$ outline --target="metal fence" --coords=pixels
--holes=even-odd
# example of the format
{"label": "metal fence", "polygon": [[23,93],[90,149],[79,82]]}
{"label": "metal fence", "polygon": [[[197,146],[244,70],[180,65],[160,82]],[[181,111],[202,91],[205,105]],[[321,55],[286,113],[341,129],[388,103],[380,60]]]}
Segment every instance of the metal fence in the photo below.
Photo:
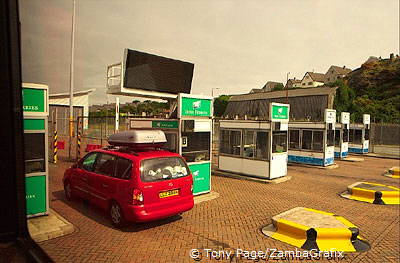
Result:
{"label": "metal fence", "polygon": [[400,124],[377,123],[376,123],[372,123],[371,126],[371,144],[374,145],[390,145],[399,146],[400,144]]}

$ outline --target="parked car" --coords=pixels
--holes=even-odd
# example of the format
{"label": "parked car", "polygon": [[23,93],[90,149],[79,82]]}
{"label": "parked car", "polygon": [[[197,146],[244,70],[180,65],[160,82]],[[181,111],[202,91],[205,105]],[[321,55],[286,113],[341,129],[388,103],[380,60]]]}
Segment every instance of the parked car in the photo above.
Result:
{"label": "parked car", "polygon": [[[127,222],[144,222],[156,220],[180,214],[193,208],[194,204],[193,197],[193,182],[192,175],[184,159],[178,154],[159,149],[152,141],[151,148],[146,147],[146,142],[143,143],[143,138],[150,138],[142,135],[147,131],[140,131],[140,135],[136,136],[133,144],[130,140],[125,148],[119,139],[117,147],[110,147],[106,149],[100,149],[90,152],[65,172],[63,180],[66,199],[71,200],[76,197],[84,199],[108,212],[112,223],[118,227],[123,226]],[[128,132],[126,137],[132,139],[133,132]],[[131,147],[135,145],[140,145],[140,147]],[[151,135],[153,131],[146,133]],[[109,139],[109,143],[114,141]]]}

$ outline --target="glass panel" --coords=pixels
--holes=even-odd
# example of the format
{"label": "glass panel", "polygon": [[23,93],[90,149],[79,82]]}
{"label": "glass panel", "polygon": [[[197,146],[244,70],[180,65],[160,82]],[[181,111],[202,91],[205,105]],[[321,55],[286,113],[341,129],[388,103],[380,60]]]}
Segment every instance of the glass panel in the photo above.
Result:
{"label": "glass panel", "polygon": [[290,130],[289,133],[289,149],[300,149],[300,143],[299,141],[300,137],[300,131],[298,130]]}
{"label": "glass panel", "polygon": [[272,152],[274,153],[278,153],[287,152],[287,132],[285,131],[280,131],[278,132],[273,132],[272,145]]}
{"label": "glass panel", "polygon": [[323,131],[313,131],[313,140],[312,149],[318,151],[322,151],[323,149]]}
{"label": "glass panel", "polygon": [[117,158],[116,170],[115,177],[122,179],[130,179],[131,175],[131,173],[132,161],[127,159],[121,158]]}
{"label": "glass panel", "polygon": [[340,129],[336,129],[335,132],[335,146],[340,146]]}
{"label": "glass panel", "polygon": [[365,140],[369,140],[370,138],[370,130],[369,129],[365,129],[365,134],[364,138]]}
{"label": "glass panel", "polygon": [[190,170],[182,159],[178,157],[168,157],[166,158],[156,158],[143,160],[141,163],[141,180],[145,182],[153,182],[157,181],[168,180],[182,177],[187,176],[190,172]]}
{"label": "glass panel", "polygon": [[187,137],[187,146],[182,148],[182,155],[187,162],[194,162],[205,161],[210,160],[210,132],[185,132],[181,135]]}
{"label": "glass panel", "polygon": [[173,133],[166,133],[165,131],[165,137],[166,135],[167,142],[165,146],[165,149],[171,152],[178,153],[177,146],[177,134]]}
{"label": "glass panel", "polygon": [[82,164],[81,168],[88,171],[93,171],[93,167],[97,156],[97,153],[91,153],[86,156],[83,161]]}
{"label": "glass panel", "polygon": [[351,130],[347,129],[344,129],[343,132],[343,142],[348,142],[349,140],[349,131]]}
{"label": "glass panel", "polygon": [[94,172],[97,173],[108,176],[113,176],[116,162],[116,157],[112,155],[106,154],[100,154],[100,156],[97,161],[95,165]]}
{"label": "glass panel", "polygon": [[228,153],[235,155],[240,155],[241,149],[241,132],[239,131],[230,131],[230,137],[229,135],[230,144],[229,142],[230,152]]}
{"label": "glass panel", "polygon": [[268,159],[268,152],[269,154],[268,147],[268,143],[269,139],[268,132],[257,132],[256,135],[256,158],[261,159]]}
{"label": "glass panel", "polygon": [[303,130],[302,133],[302,149],[307,149],[311,150],[312,136],[312,131],[308,130]]}
{"label": "glass panel", "polygon": [[25,143],[24,147],[25,165],[25,173],[27,174],[35,172],[45,172],[46,167],[45,166],[45,133],[24,133],[24,139]]}
{"label": "glass panel", "polygon": [[354,139],[354,143],[359,144],[363,143],[362,142],[362,131],[361,129],[357,129],[355,130]]}
{"label": "glass panel", "polygon": [[335,140],[335,130],[329,129],[327,131],[327,146],[334,146]]}
{"label": "glass panel", "polygon": [[349,132],[349,141],[350,143],[354,143],[354,134],[355,130],[354,129],[350,129]]}
{"label": "glass panel", "polygon": [[254,136],[255,132],[253,131],[244,131],[244,140],[243,151],[244,157],[253,158],[255,155],[255,149],[256,147],[254,141]]}
{"label": "glass panel", "polygon": [[220,135],[220,152],[223,153],[228,154],[230,153],[229,148],[229,130],[221,130]]}

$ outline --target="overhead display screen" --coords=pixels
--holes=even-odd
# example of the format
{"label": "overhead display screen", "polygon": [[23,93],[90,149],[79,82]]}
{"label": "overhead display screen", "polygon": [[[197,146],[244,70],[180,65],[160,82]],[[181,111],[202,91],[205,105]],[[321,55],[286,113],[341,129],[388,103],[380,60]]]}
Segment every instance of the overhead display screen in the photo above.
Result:
{"label": "overhead display screen", "polygon": [[140,89],[150,91],[162,92],[175,94],[182,93],[190,93],[194,67],[194,64],[187,62],[172,59],[133,50],[127,49],[124,64],[125,69],[123,87],[125,88]]}

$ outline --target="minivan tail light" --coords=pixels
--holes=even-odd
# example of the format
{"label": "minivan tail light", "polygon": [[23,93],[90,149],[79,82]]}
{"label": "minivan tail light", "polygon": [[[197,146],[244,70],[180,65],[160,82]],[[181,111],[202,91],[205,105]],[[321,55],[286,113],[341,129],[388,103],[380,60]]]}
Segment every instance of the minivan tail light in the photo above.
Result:
{"label": "minivan tail light", "polygon": [[134,189],[133,192],[133,205],[142,205],[143,203],[143,195],[142,191],[138,189]]}

